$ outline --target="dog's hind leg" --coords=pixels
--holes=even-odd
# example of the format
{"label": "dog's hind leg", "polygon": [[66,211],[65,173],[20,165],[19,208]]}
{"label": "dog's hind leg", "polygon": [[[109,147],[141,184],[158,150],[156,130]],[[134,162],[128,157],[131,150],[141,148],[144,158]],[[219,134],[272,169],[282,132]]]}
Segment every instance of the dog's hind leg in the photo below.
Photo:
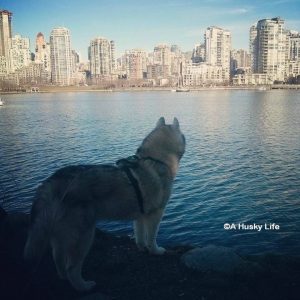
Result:
{"label": "dog's hind leg", "polygon": [[61,279],[67,279],[66,264],[65,252],[63,246],[63,241],[56,240],[52,240],[51,243],[52,247],[52,251],[53,257],[58,275]]}
{"label": "dog's hind leg", "polygon": [[85,258],[88,253],[93,240],[95,229],[94,227],[77,237],[77,241],[71,245],[67,251],[67,276],[71,284],[76,290],[81,291],[87,291],[93,288],[97,284],[93,281],[85,281],[82,277],[82,266]]}
{"label": "dog's hind leg", "polygon": [[134,233],[135,239],[136,244],[139,250],[145,250],[145,249],[147,246],[146,242],[147,240],[145,224],[144,218],[142,215],[139,219],[135,220],[133,225],[134,229]]}
{"label": "dog's hind leg", "polygon": [[164,212],[164,209],[160,209],[155,212],[150,214],[150,215],[145,216],[145,224],[147,232],[147,245],[148,249],[151,254],[161,255],[165,253],[166,250],[162,247],[159,247],[156,242],[156,239],[159,228],[159,225]]}

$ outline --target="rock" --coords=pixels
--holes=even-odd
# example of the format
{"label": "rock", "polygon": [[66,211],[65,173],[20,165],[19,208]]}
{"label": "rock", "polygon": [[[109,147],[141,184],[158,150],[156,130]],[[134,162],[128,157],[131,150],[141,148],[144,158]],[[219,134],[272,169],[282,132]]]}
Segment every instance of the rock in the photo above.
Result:
{"label": "rock", "polygon": [[239,271],[243,272],[245,268],[249,267],[250,263],[245,260],[235,253],[233,249],[225,247],[219,247],[211,245],[201,248],[196,248],[191,250],[187,252],[181,257],[181,261],[183,262],[186,267],[197,270],[203,272],[220,272],[230,274]]}

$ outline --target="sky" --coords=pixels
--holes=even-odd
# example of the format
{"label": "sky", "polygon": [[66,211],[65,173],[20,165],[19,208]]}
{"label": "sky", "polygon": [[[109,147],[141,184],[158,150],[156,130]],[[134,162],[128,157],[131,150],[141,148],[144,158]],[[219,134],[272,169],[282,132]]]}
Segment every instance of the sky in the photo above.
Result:
{"label": "sky", "polygon": [[63,26],[68,28],[71,32],[71,40],[72,48],[80,53],[82,59],[87,61],[87,49],[92,38],[103,37],[115,41],[117,57],[121,56],[124,50],[138,48],[148,51],[153,51],[154,46],[162,43],[179,45],[183,51],[191,51],[195,44],[203,43],[205,29],[210,26],[217,26],[232,31],[232,47],[236,49],[248,49],[249,27],[260,19],[271,18],[279,16],[285,20],[285,28],[300,31],[300,0],[294,0],[202,0],[176,0],[172,1],[166,0],[152,0],[145,1],[139,0],[79,0],[52,0],[48,1],[42,0],[0,0],[0,9],[7,9],[13,13],[12,25],[14,34],[19,34],[30,38],[31,49],[34,50],[35,39],[38,32],[43,32],[47,41],[53,28]]}

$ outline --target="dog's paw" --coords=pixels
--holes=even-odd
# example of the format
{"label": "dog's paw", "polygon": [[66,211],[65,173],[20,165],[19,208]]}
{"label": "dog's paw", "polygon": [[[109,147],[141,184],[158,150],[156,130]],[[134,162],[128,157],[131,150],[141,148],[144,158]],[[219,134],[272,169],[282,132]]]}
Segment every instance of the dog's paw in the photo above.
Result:
{"label": "dog's paw", "polygon": [[166,249],[162,247],[157,246],[155,247],[149,247],[148,250],[149,248],[149,253],[155,255],[161,255],[165,254],[166,250]]}

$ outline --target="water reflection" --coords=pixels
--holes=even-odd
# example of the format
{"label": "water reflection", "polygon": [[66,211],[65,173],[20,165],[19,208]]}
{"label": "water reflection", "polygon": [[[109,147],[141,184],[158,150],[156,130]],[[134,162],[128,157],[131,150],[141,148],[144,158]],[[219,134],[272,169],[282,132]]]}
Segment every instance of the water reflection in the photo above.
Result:
{"label": "water reflection", "polygon": [[[157,119],[163,114],[170,123],[175,115],[179,119],[187,140],[187,151],[181,162],[181,167],[174,186],[174,192],[161,227],[160,239],[164,243],[191,243],[201,245],[211,242],[235,247],[242,252],[252,251],[257,252],[275,249],[281,252],[299,253],[300,199],[300,143],[299,124],[300,106],[297,91],[269,91],[265,92],[245,91],[204,91],[195,93],[142,92],[138,93],[70,93],[15,95],[7,96],[6,107],[0,110],[0,189],[1,199],[5,201],[4,206],[10,210],[29,211],[33,192],[38,184],[58,168],[69,164],[88,163],[108,163],[133,154],[146,134],[154,127]],[[279,222],[283,229],[276,233],[232,232],[224,231],[223,226],[227,222]],[[117,223],[101,225],[107,229],[129,233],[131,225]]]}

